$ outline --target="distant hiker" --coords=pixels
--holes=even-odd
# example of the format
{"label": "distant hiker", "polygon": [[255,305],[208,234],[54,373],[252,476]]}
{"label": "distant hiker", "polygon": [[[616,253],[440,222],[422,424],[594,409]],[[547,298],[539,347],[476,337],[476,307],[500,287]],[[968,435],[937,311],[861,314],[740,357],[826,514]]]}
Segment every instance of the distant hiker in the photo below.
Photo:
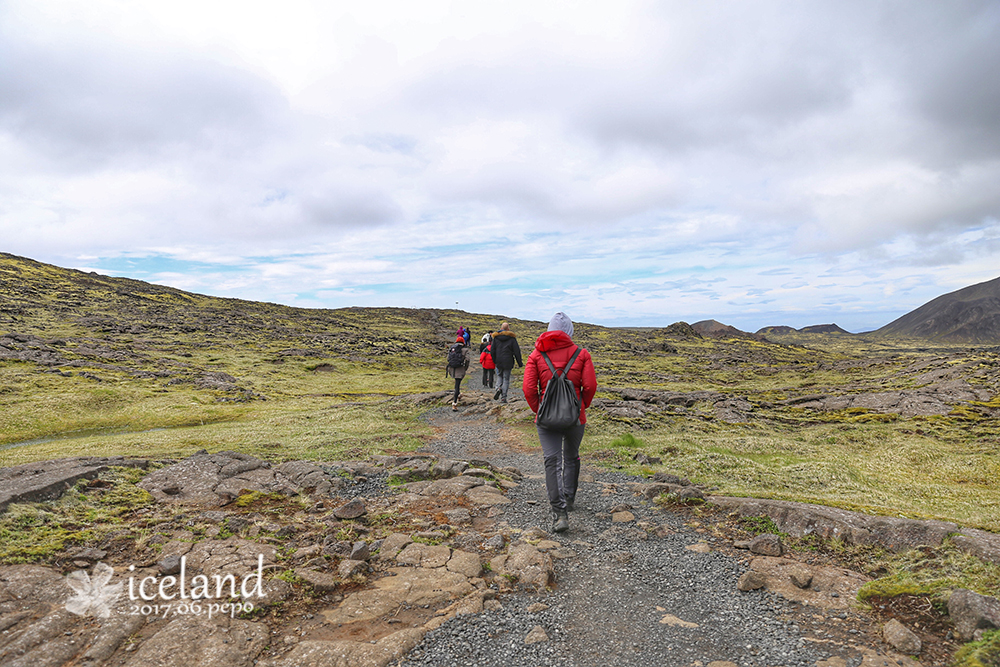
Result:
{"label": "distant hiker", "polygon": [[464,327],[463,337],[466,347],[471,347],[470,342],[471,344],[471,331],[468,327]]}
{"label": "distant hiker", "polygon": [[482,350],[480,354],[480,361],[483,371],[483,378],[482,383],[484,388],[494,388],[495,380],[495,365],[492,359],[491,354],[490,345],[488,344]]}
{"label": "distant hiker", "polygon": [[503,321],[499,331],[494,334],[491,349],[491,356],[496,369],[497,390],[493,400],[500,399],[502,403],[507,403],[511,372],[515,364],[519,367],[523,366],[520,349],[515,334],[511,331],[508,323]]}
{"label": "distant hiker", "polygon": [[455,341],[449,349],[448,356],[448,365],[446,369],[446,377],[451,377],[455,378],[454,392],[452,403],[453,412],[457,410],[457,403],[460,393],[460,386],[469,365],[469,349],[465,344],[463,336],[457,336]]}
{"label": "distant hiker", "polygon": [[[523,382],[524,395],[532,411],[536,413],[536,428],[543,451],[547,493],[553,513],[553,532],[564,532],[569,528],[567,512],[573,510],[578,484],[580,465],[579,451],[584,433],[586,420],[585,410],[590,404],[596,392],[596,376],[590,353],[572,342],[573,325],[569,317],[560,311],[553,316],[546,332],[539,336],[525,366]],[[546,428],[537,423],[540,406],[545,399],[545,392],[554,377],[546,357],[560,377],[566,376],[572,385],[580,402],[579,422],[559,430]]]}
{"label": "distant hiker", "polygon": [[464,343],[465,335],[465,328],[464,326],[460,326],[456,332],[456,336],[462,338]]}
{"label": "distant hiker", "polygon": [[482,353],[484,349],[486,349],[492,342],[492,337],[490,333],[485,333],[481,339],[481,343],[479,347],[479,352]]}

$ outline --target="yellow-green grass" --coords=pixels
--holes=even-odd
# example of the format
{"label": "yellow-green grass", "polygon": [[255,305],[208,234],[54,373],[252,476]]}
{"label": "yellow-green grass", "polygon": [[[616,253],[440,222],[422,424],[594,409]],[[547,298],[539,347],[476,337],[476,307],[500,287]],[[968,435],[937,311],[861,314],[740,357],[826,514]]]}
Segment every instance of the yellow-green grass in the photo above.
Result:
{"label": "yellow-green grass", "polygon": [[404,401],[357,401],[334,403],[329,398],[307,397],[278,403],[262,402],[236,406],[228,421],[207,422],[203,425],[183,426],[118,433],[98,433],[0,450],[0,467],[33,461],[74,456],[107,456],[120,455],[145,458],[183,457],[202,449],[239,451],[275,461],[294,459],[331,460],[366,457],[388,450],[410,451],[419,448],[431,432],[430,427],[417,419],[418,409],[411,403]]}
{"label": "yellow-green grass", "polygon": [[[596,415],[590,419],[581,452],[597,464],[618,466],[627,471],[645,475],[663,469],[712,487],[716,494],[781,499],[816,503],[879,514],[950,520],[962,525],[1000,531],[1000,460],[996,439],[989,443],[967,439],[914,434],[906,423],[821,424],[784,429],[770,425],[733,424],[681,419],[634,433],[641,445],[624,447],[614,441],[632,430]],[[663,459],[662,465],[644,467],[633,460],[639,452]]]}
{"label": "yellow-green grass", "polygon": [[[202,449],[232,449],[270,458],[338,458],[417,447],[430,432],[415,405],[395,396],[448,389],[443,356],[459,325],[472,326],[475,348],[482,333],[508,319],[526,358],[546,323],[475,313],[388,308],[313,310],[189,294],[163,287],[76,272],[0,255],[0,332],[36,336],[72,365],[58,367],[67,377],[40,363],[0,360],[0,465],[82,454],[177,457]],[[584,455],[610,449],[612,458],[592,459],[636,473],[653,472],[631,460],[636,451],[663,458],[662,468],[717,487],[720,493],[811,501],[884,513],[945,518],[967,525],[998,529],[997,483],[1000,428],[995,417],[998,399],[956,408],[950,416],[912,420],[865,410],[822,412],[782,406],[781,400],[821,393],[836,395],[910,388],[926,384],[923,368],[968,366],[969,381],[997,393],[997,354],[987,349],[954,348],[921,342],[838,335],[814,335],[770,341],[700,338],[681,326],[664,329],[614,329],[577,322],[575,340],[592,351],[602,398],[617,398],[616,389],[631,388],[684,392],[708,390],[747,398],[756,405],[750,425],[718,422],[711,403],[698,403],[682,417],[668,412],[624,422],[591,410]],[[236,379],[233,391],[204,386],[209,373],[224,373]],[[2,450],[5,445],[68,433],[76,437]],[[613,440],[632,431],[643,444],[613,448]],[[535,439],[529,424],[523,424],[527,443]]]}

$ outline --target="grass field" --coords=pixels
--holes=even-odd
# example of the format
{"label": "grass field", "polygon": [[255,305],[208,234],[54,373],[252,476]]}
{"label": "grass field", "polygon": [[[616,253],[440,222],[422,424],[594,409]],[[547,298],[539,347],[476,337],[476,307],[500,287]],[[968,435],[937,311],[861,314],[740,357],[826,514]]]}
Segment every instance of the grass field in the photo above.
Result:
{"label": "grass field", "polygon": [[[544,323],[455,311],[391,309],[310,310],[193,295],[155,285],[79,273],[0,254],[0,346],[0,403],[0,466],[73,455],[185,456],[201,449],[242,451],[270,459],[336,459],[418,448],[431,434],[409,394],[444,390],[443,356],[459,325],[471,326],[475,338],[509,319],[526,355]],[[599,409],[591,410],[583,453],[587,462],[641,474],[666,469],[712,487],[717,493],[809,501],[887,514],[945,519],[1000,532],[1000,401],[1000,359],[995,348],[963,348],[831,334],[764,340],[701,338],[684,325],[635,331],[580,324],[574,337],[591,351],[598,372],[599,397],[612,398],[623,388],[676,392],[713,392],[746,400],[755,407],[744,423],[719,420],[708,404],[697,404],[682,413],[660,413],[640,418],[619,418]],[[786,403],[804,396],[914,390],[944,376],[984,389],[992,399],[956,405],[947,414],[909,417],[858,409],[820,412]],[[535,439],[529,421],[509,423],[528,445]],[[645,467],[634,460],[637,453],[660,458],[663,463]]]}

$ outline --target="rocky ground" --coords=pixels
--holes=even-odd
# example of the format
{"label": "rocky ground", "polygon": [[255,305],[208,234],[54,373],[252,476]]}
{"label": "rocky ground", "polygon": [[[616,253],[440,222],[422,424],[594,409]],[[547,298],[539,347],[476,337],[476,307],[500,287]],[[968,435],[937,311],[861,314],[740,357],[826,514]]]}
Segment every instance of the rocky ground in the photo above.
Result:
{"label": "rocky ground", "polygon": [[[106,469],[127,464],[153,468],[138,484],[156,500],[128,519],[147,528],[141,541],[111,532],[98,542],[64,552],[47,565],[0,566],[0,664],[11,667],[71,665],[262,666],[511,665],[730,667],[734,665],[843,667],[909,665],[946,663],[960,635],[999,621],[996,600],[970,594],[964,603],[980,615],[947,617],[904,597],[862,611],[853,601],[866,577],[822,556],[786,551],[777,535],[750,536],[738,529],[740,514],[772,514],[790,532],[805,521],[815,530],[844,530],[860,540],[879,534],[898,540],[933,540],[939,525],[903,520],[875,527],[860,516],[782,506],[726,505],[725,498],[707,506],[654,502],[663,492],[696,503],[705,493],[685,480],[663,474],[651,480],[586,468],[569,532],[550,535],[540,453],[519,448],[495,417],[527,409],[516,388],[510,404],[500,407],[473,377],[457,411],[441,406],[426,417],[438,433],[422,453],[385,456],[366,462],[289,462],[275,465],[235,452],[200,453],[182,461],[153,462],[89,458],[0,470],[7,503],[49,499],[66,492],[107,493]],[[201,586],[202,601],[190,599]]]}

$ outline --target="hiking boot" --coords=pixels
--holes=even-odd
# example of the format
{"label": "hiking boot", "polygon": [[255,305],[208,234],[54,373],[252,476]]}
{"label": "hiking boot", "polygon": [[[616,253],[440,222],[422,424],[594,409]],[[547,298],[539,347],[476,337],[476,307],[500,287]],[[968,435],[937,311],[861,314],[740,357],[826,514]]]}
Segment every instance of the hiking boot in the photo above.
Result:
{"label": "hiking boot", "polygon": [[569,529],[569,525],[567,513],[565,510],[556,510],[553,515],[553,522],[552,532],[559,533],[565,532]]}
{"label": "hiking boot", "polygon": [[457,402],[453,402],[452,405],[452,409],[453,411],[457,411]]}
{"label": "hiking boot", "polygon": [[501,395],[501,390],[499,389],[497,389],[494,395],[494,400],[496,400],[500,399]]}

